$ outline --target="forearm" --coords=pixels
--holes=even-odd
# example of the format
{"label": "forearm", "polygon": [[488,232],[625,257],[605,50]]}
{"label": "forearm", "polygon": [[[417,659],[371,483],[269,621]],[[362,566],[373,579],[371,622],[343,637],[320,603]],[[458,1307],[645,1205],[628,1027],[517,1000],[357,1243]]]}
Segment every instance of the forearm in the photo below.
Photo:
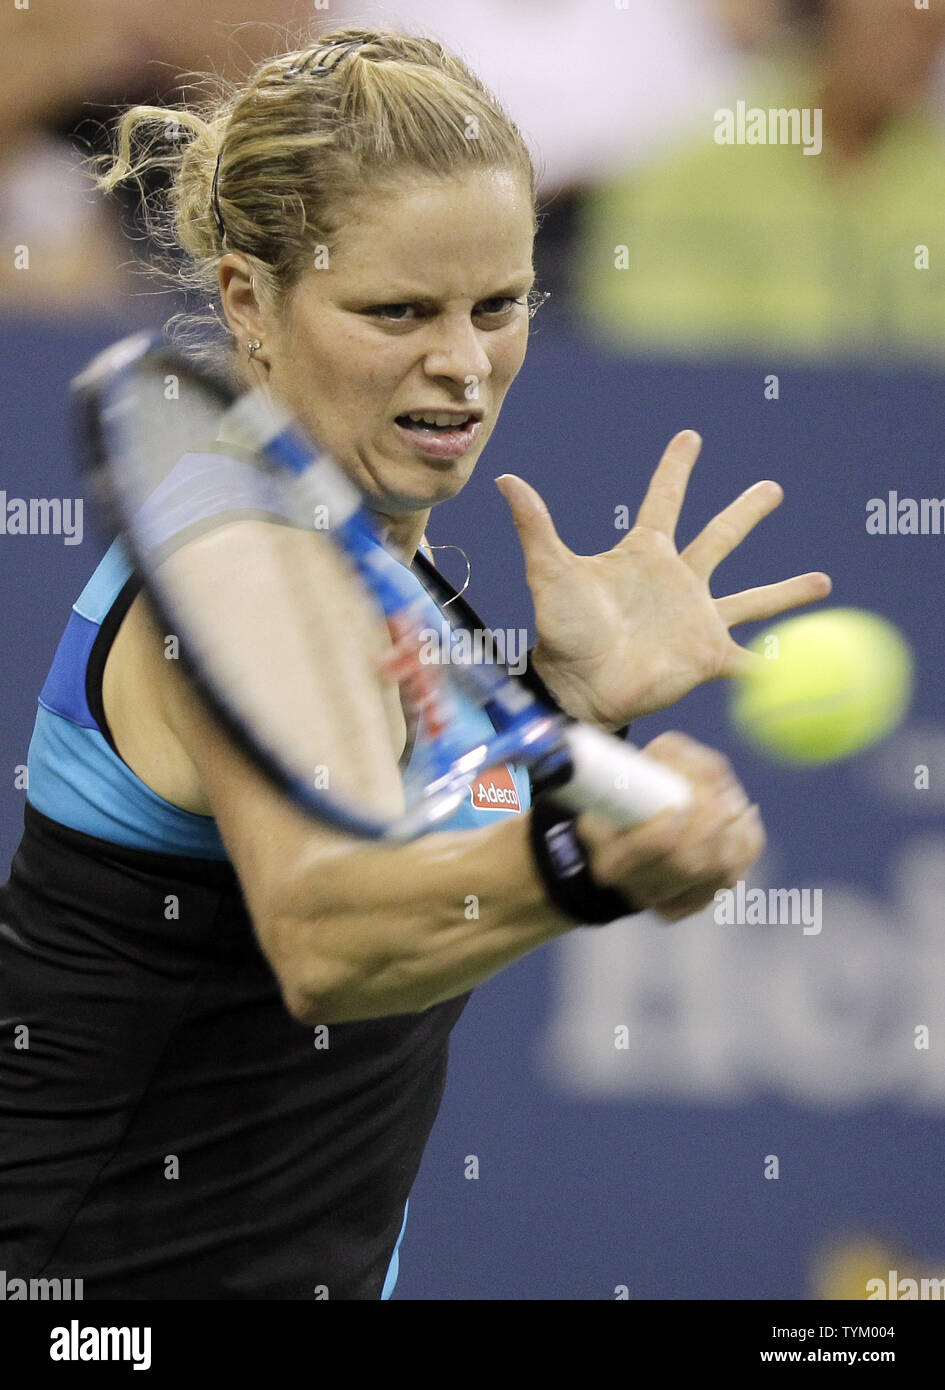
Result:
{"label": "forearm", "polygon": [[528,816],[521,816],[477,832],[435,834],[405,846],[342,845],[297,871],[288,890],[289,901],[267,933],[269,957],[278,960],[287,1004],[294,1016],[312,1025],[420,1011],[481,984],[520,957],[575,926],[551,906],[534,864],[528,838]]}

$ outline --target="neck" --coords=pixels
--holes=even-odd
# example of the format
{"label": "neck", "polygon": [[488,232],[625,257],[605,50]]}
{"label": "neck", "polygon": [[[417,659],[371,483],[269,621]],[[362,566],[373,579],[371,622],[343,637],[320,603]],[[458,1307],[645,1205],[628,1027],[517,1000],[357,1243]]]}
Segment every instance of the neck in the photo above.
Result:
{"label": "neck", "polygon": [[372,514],[382,537],[402,562],[408,565],[412,562],[422,539],[431,510],[427,509],[422,511],[404,516],[390,517],[377,513]]}

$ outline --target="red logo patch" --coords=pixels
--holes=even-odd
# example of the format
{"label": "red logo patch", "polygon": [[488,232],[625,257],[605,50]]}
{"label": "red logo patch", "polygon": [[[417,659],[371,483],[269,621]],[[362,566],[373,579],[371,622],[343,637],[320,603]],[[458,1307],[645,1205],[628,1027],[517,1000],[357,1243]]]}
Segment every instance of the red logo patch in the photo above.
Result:
{"label": "red logo patch", "polygon": [[522,810],[517,789],[511,773],[506,765],[499,765],[482,772],[471,785],[470,792],[473,808],[482,811],[502,811],[519,814]]}

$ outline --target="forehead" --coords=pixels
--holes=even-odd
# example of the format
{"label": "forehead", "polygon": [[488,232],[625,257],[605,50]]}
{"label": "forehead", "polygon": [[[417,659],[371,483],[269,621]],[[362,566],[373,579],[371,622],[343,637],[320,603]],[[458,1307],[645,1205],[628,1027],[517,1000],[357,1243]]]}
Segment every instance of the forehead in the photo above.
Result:
{"label": "forehead", "polygon": [[406,175],[386,187],[363,193],[344,207],[330,262],[328,280],[334,279],[336,287],[354,288],[359,284],[426,286],[430,294],[464,293],[463,286],[481,287],[481,282],[531,274],[534,222],[530,190],[522,176],[511,171],[473,171],[460,177],[437,179],[418,173],[415,181]]}

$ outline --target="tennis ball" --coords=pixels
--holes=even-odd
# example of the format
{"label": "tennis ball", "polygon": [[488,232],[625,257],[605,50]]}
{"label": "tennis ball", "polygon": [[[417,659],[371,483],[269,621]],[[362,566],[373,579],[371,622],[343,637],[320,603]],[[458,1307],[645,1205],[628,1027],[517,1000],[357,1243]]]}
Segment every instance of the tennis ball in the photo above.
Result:
{"label": "tennis ball", "polygon": [[762,656],[753,673],[739,679],[731,703],[732,723],[745,740],[777,762],[812,765],[840,760],[879,741],[900,723],[907,710],[912,689],[913,658],[909,644],[893,625],[869,611],[840,607],[780,622],[758,636],[748,647]]}

